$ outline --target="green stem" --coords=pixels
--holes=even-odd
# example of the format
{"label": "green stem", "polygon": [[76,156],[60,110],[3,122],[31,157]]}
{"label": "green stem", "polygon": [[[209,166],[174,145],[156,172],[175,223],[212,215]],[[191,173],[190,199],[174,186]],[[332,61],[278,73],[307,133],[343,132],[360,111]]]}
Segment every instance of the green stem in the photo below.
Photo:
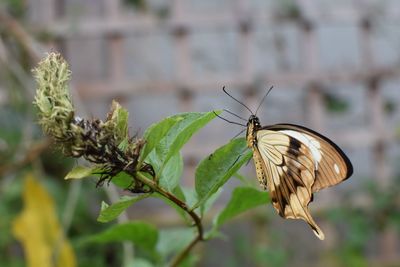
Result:
{"label": "green stem", "polygon": [[173,259],[170,266],[175,267],[184,259],[193,247],[200,241],[204,240],[204,233],[203,228],[200,217],[194,212],[194,210],[189,208],[186,203],[177,198],[177,197],[164,189],[158,186],[157,183],[143,175],[143,174],[139,172],[136,174],[136,178],[148,186],[153,190],[173,202],[184,211],[191,217],[197,229],[197,234],[195,238]]}

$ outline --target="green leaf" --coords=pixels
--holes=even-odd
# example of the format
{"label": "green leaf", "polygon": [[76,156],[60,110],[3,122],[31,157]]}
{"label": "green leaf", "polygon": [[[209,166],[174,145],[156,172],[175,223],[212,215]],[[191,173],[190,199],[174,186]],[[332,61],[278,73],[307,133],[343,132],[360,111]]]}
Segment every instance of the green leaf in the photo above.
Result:
{"label": "green leaf", "polygon": [[179,152],[182,147],[191,137],[194,133],[203,127],[209,122],[216,117],[215,112],[208,112],[206,113],[188,113],[182,114],[184,119],[179,121],[173,126],[171,130],[166,137],[161,140],[161,147],[166,146],[170,148],[166,154],[161,154],[164,158],[163,162],[164,166],[168,160],[175,154]]}
{"label": "green leaf", "polygon": [[214,238],[223,235],[217,229],[227,221],[242,213],[255,207],[269,203],[269,196],[268,192],[260,191],[252,187],[237,187],[233,192],[230,200],[223,210],[218,214],[214,217],[212,229],[208,233],[204,234],[206,239]]}
{"label": "green leaf", "polygon": [[[211,195],[207,200],[203,202],[201,206],[194,208],[196,212],[200,214],[202,216],[210,209],[222,192],[222,188],[219,188],[217,192]],[[195,206],[198,202],[198,198],[196,190],[194,188],[182,187],[181,189],[183,194],[184,194],[185,203],[186,203],[188,207],[195,207]]]}
{"label": "green leaf", "polygon": [[186,202],[186,200],[182,187],[178,185],[179,186],[176,186],[172,193],[179,199],[183,201],[184,202]]}
{"label": "green leaf", "polygon": [[213,223],[215,227],[218,227],[239,214],[251,209],[260,205],[269,204],[269,196],[268,192],[264,191],[260,191],[254,188],[250,187],[237,187],[233,192],[230,200],[223,210],[216,216]]}
{"label": "green leaf", "polygon": [[180,251],[184,248],[194,239],[195,235],[195,231],[191,228],[177,228],[175,229],[161,230],[159,233],[159,237],[157,245],[157,250],[164,260]]}
{"label": "green leaf", "polygon": [[122,137],[124,139],[127,137],[128,133],[128,118],[129,114],[127,110],[126,109],[119,106],[116,111],[117,111],[117,118],[116,116],[117,123],[116,128],[117,128],[118,136]]}
{"label": "green leaf", "polygon": [[129,197],[131,196],[124,196],[120,198],[117,202],[110,205],[104,202],[102,202],[101,209],[100,213],[97,219],[97,221],[105,223],[115,219],[126,209],[134,203],[149,196],[149,194],[143,194],[139,196]]}
{"label": "green leaf", "polygon": [[197,207],[201,205],[224,184],[225,184],[230,177],[237,172],[240,167],[251,158],[252,152],[249,151],[241,155],[246,149],[246,143],[244,138],[233,139],[229,144],[217,149],[215,152],[205,159],[201,161],[196,170],[195,177],[195,187],[199,200],[195,207]]}
{"label": "green leaf", "polygon": [[125,152],[128,147],[129,143],[129,139],[127,138],[123,139],[119,144],[118,147],[120,150]]}
{"label": "green leaf", "polygon": [[183,187],[181,188],[185,198],[185,201],[188,207],[194,207],[194,205],[198,202],[198,198],[197,193],[194,188],[190,187]]}
{"label": "green leaf", "polygon": [[128,118],[129,114],[127,110],[120,105],[117,101],[113,100],[112,103],[110,112],[108,114],[107,119],[104,125],[114,132],[114,137],[116,140],[118,145],[125,140],[128,140]]}
{"label": "green leaf", "polygon": [[241,182],[242,186],[255,187],[259,188],[259,183],[253,179],[249,179],[249,178],[239,173],[235,173],[233,176],[239,180]]}
{"label": "green leaf", "polygon": [[66,180],[69,179],[80,179],[94,175],[96,172],[100,171],[100,168],[97,166],[88,167],[80,166],[76,166],[66,175],[64,179]]}
{"label": "green leaf", "polygon": [[142,150],[141,156],[140,157],[140,161],[142,161],[147,158],[148,154],[153,150],[160,141],[168,132],[171,128],[177,121],[181,119],[179,116],[172,116],[150,126],[145,132],[143,137],[146,141],[146,143]]}
{"label": "green leaf", "polygon": [[167,118],[156,125],[152,125],[146,133],[144,138],[147,142],[142,153],[142,159],[152,165],[157,175],[160,177],[165,166],[172,156],[178,153],[184,144],[189,140],[192,135],[215,117],[214,112],[208,112],[206,113],[183,113]]}
{"label": "green leaf", "polygon": [[95,235],[89,237],[85,239],[85,243],[105,243],[114,242],[131,241],[136,246],[144,249],[147,251],[153,251],[156,245],[158,238],[158,232],[155,226],[144,222],[137,221],[128,223],[115,225],[111,227],[105,231]]}
{"label": "green leaf", "polygon": [[114,176],[111,181],[112,181],[113,185],[114,184],[121,188],[125,189],[132,185],[132,180],[133,178],[125,172],[121,172]]}
{"label": "green leaf", "polygon": [[213,205],[219,197],[223,191],[222,188],[220,188],[206,200],[203,205],[200,206],[200,213],[203,218],[203,215],[207,213],[208,211]]}
{"label": "green leaf", "polygon": [[180,153],[179,152],[172,157],[170,159],[166,165],[162,174],[159,180],[159,185],[163,188],[170,192],[171,192],[176,188],[179,183],[180,179],[182,175],[183,167],[183,159]]}

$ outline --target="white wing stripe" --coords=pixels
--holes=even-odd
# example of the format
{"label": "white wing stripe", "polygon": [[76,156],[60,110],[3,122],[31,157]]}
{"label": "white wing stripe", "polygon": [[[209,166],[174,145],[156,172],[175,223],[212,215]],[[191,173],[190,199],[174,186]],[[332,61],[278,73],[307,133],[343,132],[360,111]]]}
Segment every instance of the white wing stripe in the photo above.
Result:
{"label": "white wing stripe", "polygon": [[321,146],[318,140],[314,139],[312,136],[306,135],[302,133],[291,130],[280,130],[282,131],[278,131],[295,138],[308,147],[310,150],[314,159],[316,169],[318,169],[318,164],[321,160],[322,159],[322,155]]}

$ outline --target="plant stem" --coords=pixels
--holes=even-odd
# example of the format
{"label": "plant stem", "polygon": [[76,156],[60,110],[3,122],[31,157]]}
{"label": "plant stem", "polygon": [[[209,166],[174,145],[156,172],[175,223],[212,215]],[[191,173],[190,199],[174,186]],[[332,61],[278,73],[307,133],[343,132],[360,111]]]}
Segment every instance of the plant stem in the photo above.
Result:
{"label": "plant stem", "polygon": [[188,214],[190,215],[197,229],[197,234],[195,238],[173,259],[170,266],[175,267],[184,259],[193,247],[200,241],[204,240],[203,233],[204,233],[203,228],[200,217],[191,209],[187,205],[187,204],[179,199],[174,195],[162,188],[157,185],[154,181],[149,179],[145,176],[139,172],[136,174],[136,178],[148,186],[152,189],[173,202]]}
{"label": "plant stem", "polygon": [[185,249],[180,252],[172,261],[170,265],[171,267],[175,267],[179,265],[178,264],[182,262],[190,251],[198,242],[202,240],[198,234],[185,248]]}

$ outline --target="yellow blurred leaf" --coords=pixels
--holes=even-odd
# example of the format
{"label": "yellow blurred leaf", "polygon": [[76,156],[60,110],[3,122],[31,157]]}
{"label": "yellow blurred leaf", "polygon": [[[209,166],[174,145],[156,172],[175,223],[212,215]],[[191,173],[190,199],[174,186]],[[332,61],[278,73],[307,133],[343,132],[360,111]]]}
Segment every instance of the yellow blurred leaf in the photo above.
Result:
{"label": "yellow blurred leaf", "polygon": [[24,209],[18,217],[14,221],[12,230],[15,237],[21,242],[25,252],[26,263],[28,267],[76,267],[76,261],[74,253],[70,244],[64,237],[62,229],[57,217],[53,199],[46,190],[32,175],[28,175],[25,181],[23,197],[24,201]]}

